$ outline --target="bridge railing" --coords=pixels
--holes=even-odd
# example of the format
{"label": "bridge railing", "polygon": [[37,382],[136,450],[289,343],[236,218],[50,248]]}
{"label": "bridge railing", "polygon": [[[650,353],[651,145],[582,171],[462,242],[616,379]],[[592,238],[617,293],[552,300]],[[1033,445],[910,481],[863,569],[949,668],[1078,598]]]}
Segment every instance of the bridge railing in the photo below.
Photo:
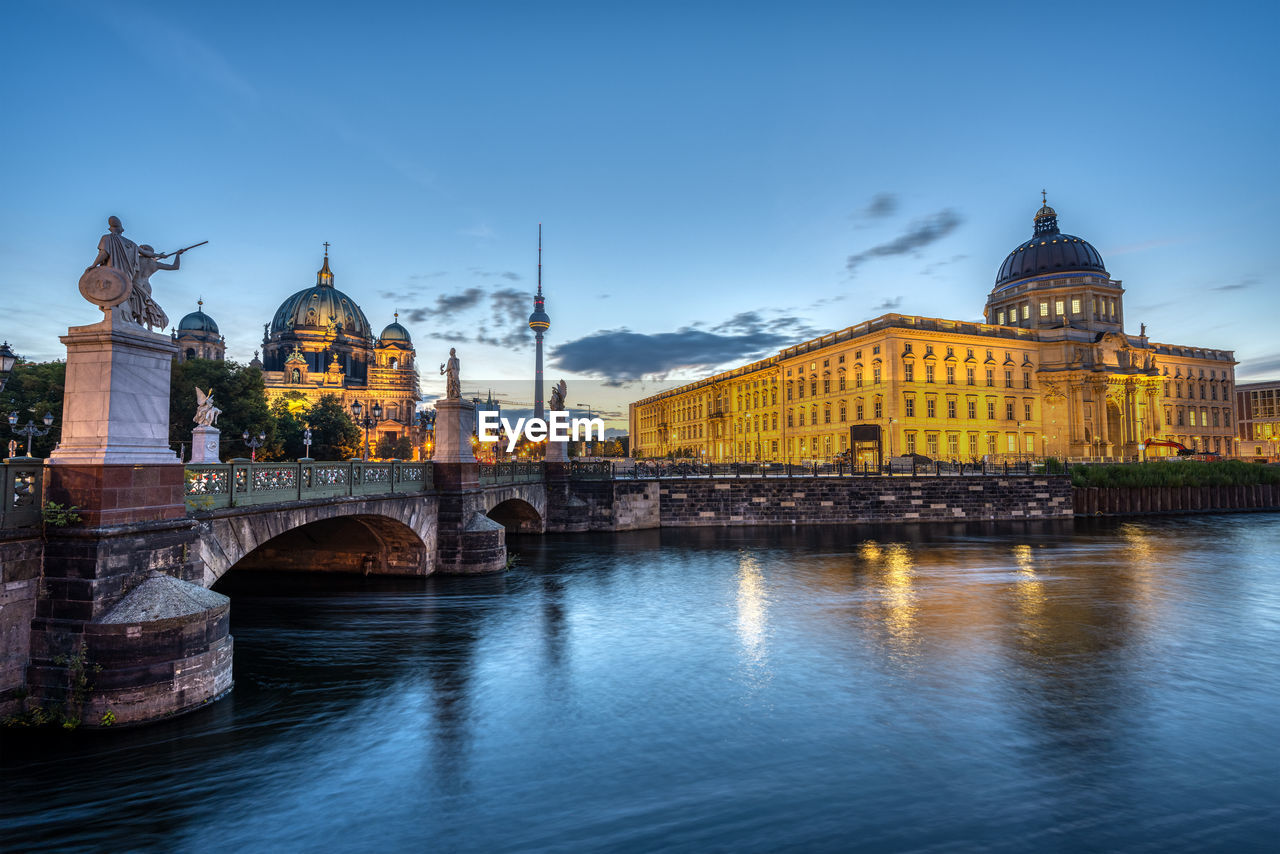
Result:
{"label": "bridge railing", "polygon": [[0,505],[0,529],[11,529],[37,527],[41,526],[43,501],[42,493],[43,459],[15,457],[4,461],[2,479],[3,501]]}
{"label": "bridge railing", "polygon": [[572,461],[570,467],[570,478],[574,480],[610,480],[614,478],[614,470],[612,462],[606,461]]}
{"label": "bridge railing", "polygon": [[[923,462],[895,459],[882,466],[860,463],[826,462],[779,463],[775,462],[725,463],[711,463],[668,461],[637,461],[627,469],[620,468],[612,475],[619,479],[741,478],[747,477],[764,478],[851,478],[896,475],[916,476],[1015,475],[1041,475],[1051,470],[1043,461],[959,462],[931,461]],[[1051,473],[1065,473],[1065,466],[1053,467]]]}
{"label": "bridge railing", "polygon": [[189,511],[259,504],[271,504],[316,498],[430,491],[433,487],[432,463],[386,462],[322,462],[269,463],[236,462],[221,464],[186,466],[186,503]]}
{"label": "bridge railing", "polygon": [[520,483],[541,482],[544,478],[544,465],[540,462],[499,462],[479,464],[478,478],[481,485],[486,485],[508,483]]}

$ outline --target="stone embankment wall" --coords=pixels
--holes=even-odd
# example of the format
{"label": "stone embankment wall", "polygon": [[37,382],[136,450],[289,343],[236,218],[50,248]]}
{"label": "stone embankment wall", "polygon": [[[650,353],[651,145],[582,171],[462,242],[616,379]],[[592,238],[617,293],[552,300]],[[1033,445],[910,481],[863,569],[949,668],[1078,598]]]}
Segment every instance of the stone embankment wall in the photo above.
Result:
{"label": "stone embankment wall", "polygon": [[1272,485],[1242,486],[1160,487],[1073,487],[1073,502],[1076,516],[1106,516],[1251,510],[1269,510],[1280,509],[1280,486]]}
{"label": "stone embankment wall", "polygon": [[659,483],[660,523],[662,527],[784,524],[821,524],[926,522],[968,520],[1012,520],[1070,518],[1072,514],[1070,483],[1065,476],[1035,477],[952,477],[912,477],[667,480]]}
{"label": "stone embankment wall", "polygon": [[43,543],[39,537],[24,532],[0,539],[0,719],[20,710],[20,697],[26,686],[26,670],[30,649],[31,623],[35,615],[40,583]]}

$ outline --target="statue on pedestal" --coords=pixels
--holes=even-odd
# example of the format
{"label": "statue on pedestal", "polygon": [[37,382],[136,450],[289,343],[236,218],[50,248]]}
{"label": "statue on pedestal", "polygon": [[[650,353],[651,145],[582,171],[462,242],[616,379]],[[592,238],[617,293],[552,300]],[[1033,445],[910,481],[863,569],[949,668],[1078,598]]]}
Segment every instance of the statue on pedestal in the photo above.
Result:
{"label": "statue on pedestal", "polygon": [[548,409],[551,411],[557,411],[564,410],[566,406],[565,402],[567,397],[567,384],[562,378],[556,385],[552,387]]}
{"label": "statue on pedestal", "polygon": [[451,348],[448,361],[440,365],[440,374],[446,376],[446,399],[455,400],[461,400],[460,375],[460,364],[456,354],[456,348]]}
{"label": "statue on pedestal", "polygon": [[[153,329],[167,325],[167,315],[152,299],[149,278],[157,269],[178,270],[182,253],[207,241],[183,248],[174,253],[156,253],[150,245],[140,245],[124,237],[121,219],[111,215],[108,219],[108,232],[99,240],[97,257],[80,277],[79,288],[83,296],[119,321]],[[176,257],[174,264],[162,264],[160,260],[172,256]]]}
{"label": "statue on pedestal", "polygon": [[212,387],[208,392],[204,392],[197,386],[195,390],[197,398],[197,409],[193,420],[198,426],[211,427],[215,425],[218,417],[221,413],[220,409],[215,407],[212,402]]}

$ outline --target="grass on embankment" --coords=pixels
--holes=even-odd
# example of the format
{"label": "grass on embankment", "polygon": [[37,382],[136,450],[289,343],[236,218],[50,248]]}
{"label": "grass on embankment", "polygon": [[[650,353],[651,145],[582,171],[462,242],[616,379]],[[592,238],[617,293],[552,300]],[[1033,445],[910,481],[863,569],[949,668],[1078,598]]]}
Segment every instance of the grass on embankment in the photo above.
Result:
{"label": "grass on embankment", "polygon": [[1280,484],[1280,467],[1231,460],[1216,462],[1186,461],[1166,461],[1102,465],[1075,465],[1071,467],[1072,485],[1076,487],[1172,487],[1195,486],[1236,486],[1262,484]]}

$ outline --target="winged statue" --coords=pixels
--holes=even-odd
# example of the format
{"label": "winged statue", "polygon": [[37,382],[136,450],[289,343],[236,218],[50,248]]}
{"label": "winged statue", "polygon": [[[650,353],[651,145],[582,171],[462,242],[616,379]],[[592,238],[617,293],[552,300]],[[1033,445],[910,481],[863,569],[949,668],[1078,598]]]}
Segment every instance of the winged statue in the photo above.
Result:
{"label": "winged statue", "polygon": [[565,403],[567,396],[567,384],[562,378],[557,384],[552,387],[549,406],[549,411],[560,411],[565,409]]}
{"label": "winged statue", "polygon": [[221,410],[212,404],[212,387],[207,392],[203,391],[197,386],[195,390],[197,398],[197,406],[194,421],[198,426],[212,426],[216,424],[218,416],[221,414]]}

